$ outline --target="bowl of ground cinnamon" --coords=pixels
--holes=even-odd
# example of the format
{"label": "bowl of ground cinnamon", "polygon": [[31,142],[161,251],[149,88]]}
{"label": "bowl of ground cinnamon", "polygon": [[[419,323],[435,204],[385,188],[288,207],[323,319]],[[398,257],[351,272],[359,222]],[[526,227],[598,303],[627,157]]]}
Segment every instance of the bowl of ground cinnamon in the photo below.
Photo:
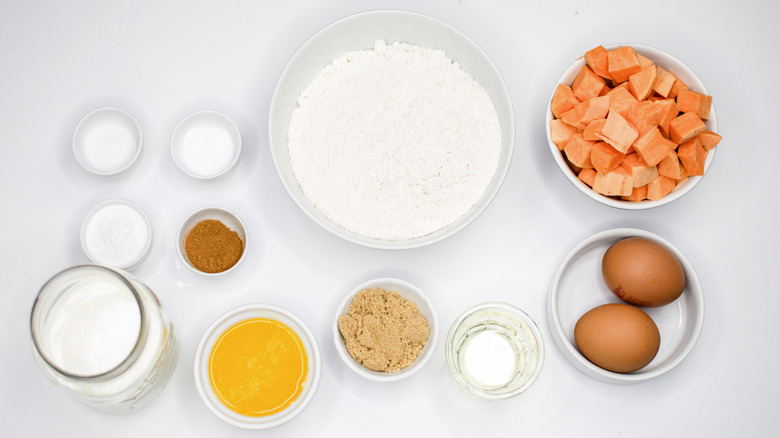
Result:
{"label": "bowl of ground cinnamon", "polygon": [[439,326],[436,312],[430,299],[417,287],[405,281],[394,278],[378,278],[361,284],[345,297],[338,308],[333,328],[335,345],[340,357],[351,370],[368,379],[378,381],[396,381],[410,376],[420,370],[433,355],[437,342]]}
{"label": "bowl of ground cinnamon", "polygon": [[245,225],[236,214],[222,207],[208,206],[199,209],[190,214],[181,224],[177,237],[177,250],[180,258],[186,266],[196,272],[207,275],[217,275],[226,273],[236,268],[242,260],[246,249],[247,233]]}

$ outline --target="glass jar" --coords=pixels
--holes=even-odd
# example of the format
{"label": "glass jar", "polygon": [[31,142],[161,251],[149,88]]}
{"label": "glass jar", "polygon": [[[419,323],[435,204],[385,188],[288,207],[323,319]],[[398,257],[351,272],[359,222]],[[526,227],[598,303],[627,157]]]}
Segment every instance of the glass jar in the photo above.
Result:
{"label": "glass jar", "polygon": [[32,308],[30,325],[36,361],[47,377],[76,398],[93,407],[106,412],[119,413],[134,411],[152,399],[168,381],[177,363],[179,347],[173,326],[164,313],[157,298],[150,289],[126,272],[98,265],[83,265],[69,268],[57,274],[42,287]]}
{"label": "glass jar", "polygon": [[523,311],[506,303],[490,302],[472,307],[458,317],[448,333],[445,349],[446,360],[453,377],[464,390],[481,398],[492,400],[510,398],[523,392],[531,386],[541,372],[544,359],[544,345],[542,336],[535,322]]}

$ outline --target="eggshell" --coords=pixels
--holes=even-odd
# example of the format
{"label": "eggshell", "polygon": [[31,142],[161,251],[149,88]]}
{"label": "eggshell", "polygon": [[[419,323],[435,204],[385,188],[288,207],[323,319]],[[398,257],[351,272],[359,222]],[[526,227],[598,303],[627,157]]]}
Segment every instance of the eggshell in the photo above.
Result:
{"label": "eggshell", "polygon": [[602,274],[608,288],[620,299],[630,304],[643,307],[659,307],[675,301],[684,291],[686,282],[684,269],[675,255],[663,245],[653,240],[637,237],[630,237],[617,242],[608,248],[602,259]]}
{"label": "eggshell", "polygon": [[622,303],[610,303],[595,307],[582,315],[576,324],[574,330],[575,343],[583,355],[597,366],[613,372],[626,373],[638,370],[649,364],[657,354],[660,346],[660,333],[657,326],[650,316],[637,307]]}

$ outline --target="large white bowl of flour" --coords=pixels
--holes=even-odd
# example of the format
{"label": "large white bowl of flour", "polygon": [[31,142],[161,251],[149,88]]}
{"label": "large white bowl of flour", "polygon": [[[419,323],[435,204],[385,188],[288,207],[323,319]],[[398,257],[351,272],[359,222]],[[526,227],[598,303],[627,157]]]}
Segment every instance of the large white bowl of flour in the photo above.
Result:
{"label": "large white bowl of flour", "polygon": [[470,38],[447,24],[423,15],[401,11],[371,11],[350,16],[321,29],[298,49],[282,72],[272,99],[269,120],[269,139],[273,160],[286,190],[306,215],[330,232],[349,241],[369,247],[388,249],[405,249],[423,246],[446,238],[468,225],[487,207],[498,191],[508,170],[515,140],[514,114],[506,86],[492,61]]}

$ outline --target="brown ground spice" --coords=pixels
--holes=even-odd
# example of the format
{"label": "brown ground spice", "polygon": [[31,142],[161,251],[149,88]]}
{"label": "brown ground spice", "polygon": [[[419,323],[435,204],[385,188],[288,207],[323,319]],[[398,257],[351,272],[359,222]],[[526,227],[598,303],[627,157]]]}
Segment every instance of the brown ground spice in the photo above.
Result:
{"label": "brown ground spice", "polygon": [[351,303],[347,314],[339,316],[338,327],[343,337],[348,351],[353,358],[367,368],[375,371],[396,372],[410,365],[420,353],[428,338],[430,331],[429,323],[419,312],[417,305],[394,291],[388,291],[378,288],[372,288],[358,292]]}
{"label": "brown ground spice", "polygon": [[199,270],[208,273],[218,273],[228,270],[236,264],[242,255],[244,247],[242,241],[236,232],[232,230],[218,220],[207,219],[197,223],[187,235],[185,242],[185,252],[192,265]]}

